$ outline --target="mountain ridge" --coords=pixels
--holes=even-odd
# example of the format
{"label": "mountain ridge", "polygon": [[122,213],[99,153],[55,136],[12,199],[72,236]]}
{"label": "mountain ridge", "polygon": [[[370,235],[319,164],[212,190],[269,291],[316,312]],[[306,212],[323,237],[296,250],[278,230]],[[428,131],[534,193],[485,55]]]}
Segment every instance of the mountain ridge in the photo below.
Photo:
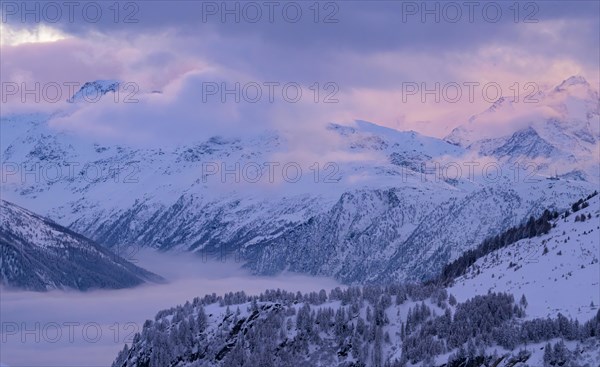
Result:
{"label": "mountain ridge", "polygon": [[162,278],[135,265],[81,235],[61,226],[50,220],[4,200],[0,201],[0,239],[2,255],[0,259],[2,266],[0,284],[10,288],[18,288],[39,291],[45,291],[53,289],[67,289],[86,290],[102,288],[118,289],[140,285],[147,282],[163,282]]}
{"label": "mountain ridge", "polygon": [[[502,159],[490,162],[485,153],[481,163],[471,156],[481,153],[473,147],[460,147],[443,140],[411,132],[403,132],[362,121],[347,125],[330,124],[321,131],[331,144],[320,162],[297,157],[289,142],[290,137],[276,130],[246,137],[213,137],[171,148],[159,147],[142,148],[98,141],[94,143],[81,141],[68,132],[52,130],[51,117],[1,117],[3,171],[10,167],[15,173],[2,172],[8,180],[2,186],[2,196],[42,214],[109,247],[123,245],[146,246],[162,250],[204,252],[210,256],[243,258],[247,267],[257,274],[273,274],[286,269],[313,274],[333,276],[348,283],[382,280],[390,274],[400,279],[418,279],[431,275],[444,263],[484,238],[516,224],[511,218],[527,219],[547,206],[562,209],[575,199],[592,190],[595,184],[585,167],[565,172],[564,167],[544,163],[504,161],[513,154],[535,155],[523,149],[520,136],[488,144],[489,150]],[[298,182],[291,182],[280,168],[288,164],[299,166],[303,172]],[[24,173],[34,167],[42,167],[50,172],[57,167],[62,171],[58,179]],[[249,182],[247,168],[262,166],[262,176],[259,182]],[[527,130],[532,141],[552,145],[538,130]],[[547,152],[540,148],[534,151],[552,159],[556,156],[554,147]],[[276,163],[273,182],[264,163]],[[592,152],[581,149],[573,153],[578,159],[580,152],[586,160]],[[477,208],[487,205],[492,209],[482,213]],[[477,226],[470,226],[478,216],[481,221]],[[360,264],[370,271],[354,270]],[[453,228],[454,237],[449,235],[448,228]],[[555,128],[562,131],[564,123]]]}

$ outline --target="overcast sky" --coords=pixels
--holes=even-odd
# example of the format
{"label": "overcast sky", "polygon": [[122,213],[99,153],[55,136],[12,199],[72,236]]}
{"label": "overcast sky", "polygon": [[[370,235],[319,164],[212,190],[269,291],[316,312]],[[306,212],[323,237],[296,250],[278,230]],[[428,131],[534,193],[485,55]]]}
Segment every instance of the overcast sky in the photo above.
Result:
{"label": "overcast sky", "polygon": [[[131,140],[154,147],[158,143],[179,143],[188,139],[199,140],[217,134],[245,135],[275,128],[309,140],[321,157],[326,155],[314,146],[331,144],[318,133],[328,122],[347,123],[359,119],[402,130],[413,130],[441,138],[501,97],[518,95],[521,101],[531,93],[552,88],[574,74],[584,76],[596,90],[599,84],[600,44],[600,2],[596,1],[415,1],[297,1],[218,2],[199,1],[65,1],[46,2],[1,1],[0,76],[2,99],[0,115],[34,111],[71,111],[53,120],[50,125],[99,140]],[[176,277],[169,286],[141,287],[125,298],[142,300],[144,311],[134,304],[123,309],[121,322],[141,322],[160,309],[188,299],[199,292],[243,288],[253,292],[269,287],[307,289],[317,283],[325,289],[337,285],[334,281],[290,276],[270,279],[250,278],[236,268],[222,268],[221,263],[186,277]],[[46,316],[58,321],[98,322],[108,328],[115,320],[111,302],[119,301],[121,292],[97,292],[89,299],[67,293],[38,303],[38,295],[9,294],[3,302],[13,322],[29,322],[31,317],[52,310]],[[65,103],[72,91],[68,85],[96,80],[117,80],[133,88],[120,92],[118,99],[106,98],[81,108]],[[84,349],[54,351],[79,360],[109,360],[118,346],[109,340],[104,344],[84,345]],[[9,360],[36,363],[49,356],[32,353],[32,346],[14,338]],[[222,87],[233,88],[237,82],[246,93],[239,102],[229,93],[223,103]],[[168,261],[163,269],[189,270],[186,262]],[[422,89],[436,90],[448,93],[437,101],[434,94],[424,94]],[[49,85],[60,85],[58,101],[49,101],[56,93]],[[502,93],[496,94],[496,88],[482,90],[485,85],[500,86]],[[23,91],[37,89],[41,100]],[[307,145],[297,144],[301,147],[291,151],[305,153]],[[488,123],[499,125],[507,123],[501,118]],[[532,114],[520,111],[522,119],[529,119]],[[257,84],[262,94],[255,101]],[[51,345],[32,345],[47,350]]]}
{"label": "overcast sky", "polygon": [[[71,8],[67,1],[52,4],[29,2],[2,2],[2,81],[32,88],[34,84],[79,82],[101,79],[115,79],[135,84],[138,103],[103,103],[61,124],[94,134],[110,131],[112,135],[127,135],[144,124],[149,134],[164,137],[179,131],[195,135],[258,130],[265,128],[295,128],[361,119],[400,129],[413,129],[433,136],[444,136],[450,129],[488,106],[496,97],[496,88],[482,90],[489,83],[498,83],[503,95],[514,95],[515,82],[521,99],[530,92],[524,84],[531,81],[540,90],[551,87],[572,75],[582,75],[597,88],[599,56],[599,3],[595,1],[475,2],[340,1],[336,2],[234,2],[170,1],[104,2],[79,2]],[[227,104],[221,102],[221,87],[232,87],[238,82],[251,100],[256,94],[255,82],[261,87],[262,95],[255,104],[243,99],[237,104],[233,95],[225,96]],[[4,111],[28,109],[56,108],[57,104],[31,103],[31,96],[25,102],[9,97]],[[287,90],[286,98],[282,97],[283,87],[287,82],[300,87],[303,96],[293,103],[296,87]],[[422,88],[433,89],[440,82],[441,100],[436,102],[435,95],[423,95]],[[466,83],[478,83],[471,99]],[[208,94],[208,82],[219,87],[215,94]],[[263,83],[273,84],[273,100],[268,100],[269,87]],[[410,83],[420,89],[409,95]],[[460,86],[461,98],[457,96],[454,82]],[[68,88],[60,90],[66,100]],[[167,132],[159,126],[171,126]],[[106,123],[109,128],[97,129]]]}

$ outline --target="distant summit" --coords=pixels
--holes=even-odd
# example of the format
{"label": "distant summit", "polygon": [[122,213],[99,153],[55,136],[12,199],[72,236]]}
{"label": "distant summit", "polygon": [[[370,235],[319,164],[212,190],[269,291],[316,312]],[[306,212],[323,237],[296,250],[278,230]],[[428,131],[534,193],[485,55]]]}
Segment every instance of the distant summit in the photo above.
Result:
{"label": "distant summit", "polygon": [[569,77],[560,84],[553,89],[556,91],[560,91],[572,86],[582,85],[585,86],[589,87],[590,85],[586,79],[583,76],[577,75]]}
{"label": "distant summit", "polygon": [[85,102],[96,102],[109,92],[117,92],[120,86],[121,82],[117,80],[95,80],[97,81],[87,82],[71,97],[66,101],[70,103]]}

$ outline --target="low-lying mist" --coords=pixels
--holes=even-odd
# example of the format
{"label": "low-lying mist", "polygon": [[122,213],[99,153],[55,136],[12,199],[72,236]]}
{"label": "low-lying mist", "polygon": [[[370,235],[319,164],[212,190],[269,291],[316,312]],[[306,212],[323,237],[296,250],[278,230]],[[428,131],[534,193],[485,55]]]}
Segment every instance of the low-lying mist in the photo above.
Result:
{"label": "low-lying mist", "polygon": [[233,260],[223,262],[206,260],[190,253],[178,254],[164,254],[146,250],[135,255],[134,263],[167,278],[168,284],[150,284],[131,289],[115,290],[100,290],[84,293],[72,291],[54,291],[43,293],[25,291],[1,290],[0,306],[1,342],[0,366],[109,366],[125,343],[131,343],[134,334],[141,330],[141,326],[146,319],[152,319],[158,311],[210,293],[223,294],[227,292],[243,290],[248,294],[258,294],[267,289],[281,288],[290,291],[317,291],[321,289],[328,290],[340,285],[330,278],[319,278],[287,273],[276,277],[264,277],[252,276]]}

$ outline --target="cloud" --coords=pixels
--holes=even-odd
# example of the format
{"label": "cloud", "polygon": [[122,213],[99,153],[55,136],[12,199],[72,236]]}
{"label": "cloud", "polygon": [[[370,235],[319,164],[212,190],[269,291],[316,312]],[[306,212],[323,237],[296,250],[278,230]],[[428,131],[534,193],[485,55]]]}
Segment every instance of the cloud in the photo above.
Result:
{"label": "cloud", "polygon": [[[159,1],[139,3],[118,13],[101,3],[103,16],[96,23],[88,22],[78,8],[72,22],[63,17],[56,23],[20,21],[20,11],[5,11],[11,35],[46,27],[68,38],[50,42],[3,45],[2,81],[14,83],[43,83],[83,82],[99,79],[119,79],[139,86],[140,102],[135,105],[98,103],[54,123],[81,133],[154,144],[157,139],[170,142],[222,133],[252,133],[260,128],[273,128],[290,131],[297,136],[332,121],[343,122],[362,119],[401,129],[412,129],[429,135],[444,136],[455,126],[488,107],[491,102],[479,97],[474,103],[463,98],[459,102],[403,100],[403,82],[425,83],[431,89],[436,83],[493,82],[501,84],[505,93],[515,83],[535,82],[542,88],[575,74],[583,74],[591,81],[598,80],[598,54],[588,51],[598,46],[598,19],[592,15],[599,5],[593,2],[581,2],[576,6],[566,6],[558,2],[535,3],[533,10],[521,3],[520,14],[502,2],[502,18],[495,23],[486,20],[480,8],[475,11],[473,22],[464,14],[459,22],[451,23],[443,13],[439,22],[422,20],[420,7],[416,15],[407,15],[406,4],[373,1],[367,9],[350,1],[329,8],[322,4],[318,14],[302,2],[302,18],[296,23],[289,22],[281,12],[285,5],[281,3],[270,22],[265,12],[257,23],[247,22],[243,3],[232,2],[226,7],[240,6],[239,21],[223,20],[220,7],[215,15],[207,15],[207,2],[178,2],[175,7]],[[297,84],[303,86],[304,98],[296,103],[202,103],[203,82]],[[63,108],[56,103],[32,102],[30,97],[23,104],[18,94],[4,104],[2,113]],[[320,101],[332,90],[324,88],[329,83],[335,84],[337,104],[310,103],[311,87],[318,85]],[[326,14],[338,22],[325,23]],[[535,23],[523,22],[530,14]],[[154,90],[161,90],[163,95],[151,95]]]}
{"label": "cloud", "polygon": [[41,24],[36,27],[30,28],[24,28],[14,29],[7,24],[2,23],[0,26],[0,46],[12,46],[29,43],[45,43],[59,41],[67,38],[67,36],[59,30],[53,28],[44,24]]}
{"label": "cloud", "polygon": [[[248,294],[258,294],[267,289],[282,289],[305,292],[323,289],[328,290],[335,288],[339,284],[331,279],[288,274],[275,277],[252,277],[230,258],[225,262],[204,261],[201,257],[192,254],[170,255],[144,251],[135,255],[138,264],[167,278],[171,283],[160,285],[149,285],[130,289],[111,291],[96,291],[84,293],[56,291],[45,293],[2,291],[3,333],[2,363],[10,365],[37,365],[88,366],[110,365],[125,342],[131,343],[132,334],[141,330],[141,326],[146,319],[153,319],[156,312],[210,293],[221,294],[243,290]],[[13,325],[22,331],[14,331]]]}
{"label": "cloud", "polygon": [[121,90],[118,95],[108,95],[94,103],[84,103],[72,114],[55,118],[51,122],[51,126],[85,135],[137,144],[169,144],[203,140],[216,135],[243,137],[274,129],[298,131],[304,130],[318,122],[327,122],[328,105],[315,102],[311,86],[293,82],[282,83],[277,81],[260,80],[235,72],[212,66],[190,71],[171,81],[158,94],[135,89],[138,85],[130,85],[128,90]]}

